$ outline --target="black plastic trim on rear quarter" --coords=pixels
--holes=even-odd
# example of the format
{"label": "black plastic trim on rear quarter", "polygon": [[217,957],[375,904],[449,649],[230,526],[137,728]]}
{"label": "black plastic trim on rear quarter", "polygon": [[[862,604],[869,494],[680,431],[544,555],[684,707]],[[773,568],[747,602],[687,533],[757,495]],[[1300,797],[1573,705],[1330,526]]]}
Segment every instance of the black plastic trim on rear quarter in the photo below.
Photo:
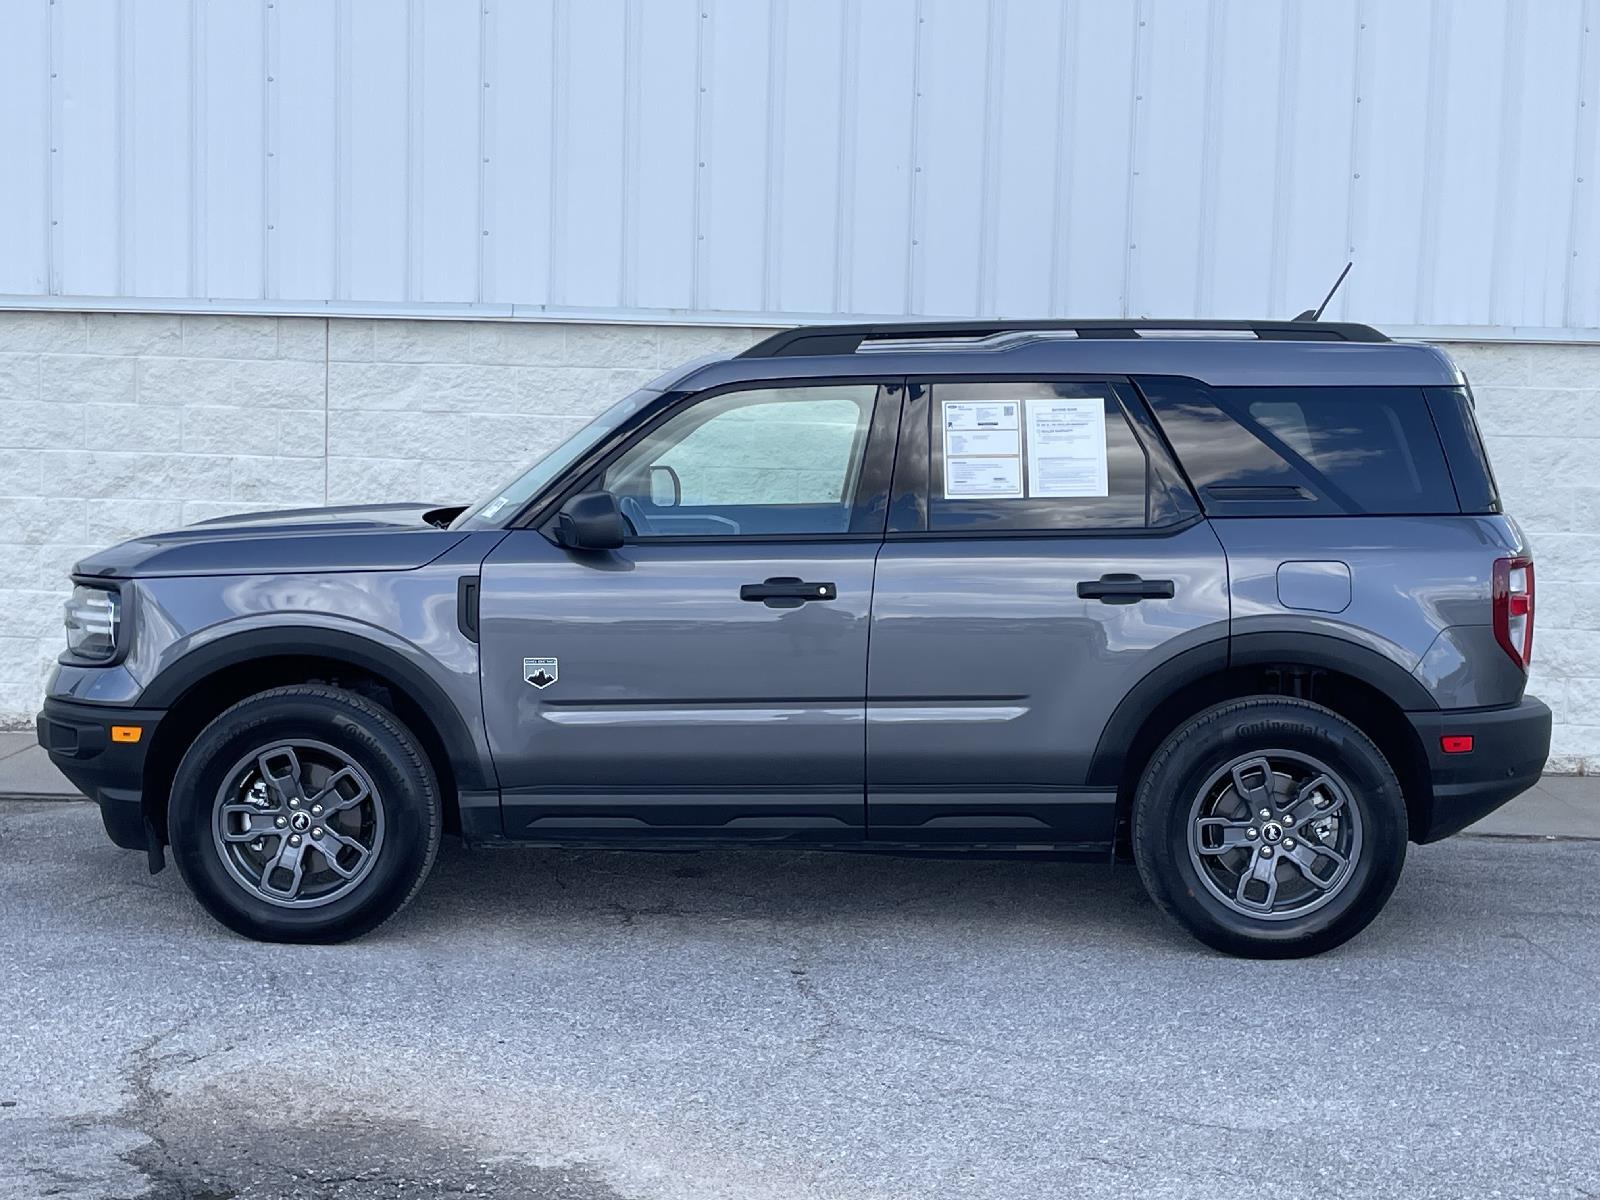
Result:
{"label": "black plastic trim on rear quarter", "polygon": [[1084,782],[1091,786],[1114,786],[1120,781],[1133,740],[1152,711],[1168,697],[1210,675],[1220,674],[1232,667],[1285,663],[1337,671],[1383,691],[1404,709],[1425,712],[1438,710],[1437,702],[1415,678],[1377,652],[1330,635],[1299,632],[1260,632],[1240,634],[1208,642],[1174,656],[1143,677],[1116,706],[1101,735]]}
{"label": "black plastic trim on rear quarter", "polygon": [[1399,665],[1376,651],[1336,636],[1300,631],[1265,631],[1235,634],[1231,638],[1230,667],[1280,663],[1288,663],[1334,670],[1381,690],[1402,709],[1410,711],[1430,711],[1439,709],[1437,701],[1415,677]]}
{"label": "black plastic trim on rear quarter", "polygon": [[1127,756],[1140,729],[1155,708],[1178,691],[1211,675],[1220,674],[1228,668],[1228,640],[1224,637],[1191,648],[1162,663],[1140,679],[1115,708],[1101,733],[1085,779],[1085,785],[1093,787],[1114,787],[1119,784],[1127,763]]}

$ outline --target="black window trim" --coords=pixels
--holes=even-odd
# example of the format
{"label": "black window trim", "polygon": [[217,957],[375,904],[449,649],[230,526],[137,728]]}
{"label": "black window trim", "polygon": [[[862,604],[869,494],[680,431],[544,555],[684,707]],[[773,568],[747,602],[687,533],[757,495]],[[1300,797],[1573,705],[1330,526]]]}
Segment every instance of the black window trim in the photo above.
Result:
{"label": "black window trim", "polygon": [[906,390],[905,376],[872,374],[741,380],[693,391],[670,392],[591,451],[547,488],[508,528],[535,528],[552,544],[559,545],[554,533],[555,517],[570,498],[593,489],[613,463],[658,428],[694,404],[730,393],[818,387],[854,386],[875,388],[861,466],[850,505],[849,530],[842,533],[723,534],[626,536],[624,545],[672,546],[763,544],[807,544],[882,541],[887,522],[889,488]]}
{"label": "black window trim", "polygon": [[[1204,520],[1203,509],[1193,494],[1193,488],[1149,411],[1144,398],[1129,375],[1030,371],[1026,372],[928,372],[906,377],[899,450],[896,461],[885,540],[1120,538],[1170,537]],[[942,383],[980,384],[985,383],[1072,383],[1105,385],[1127,420],[1134,437],[1146,456],[1145,526],[1087,526],[1082,528],[929,530],[928,524],[932,453],[929,412],[930,390]],[[1161,486],[1186,488],[1192,511],[1186,516],[1161,524],[1154,523],[1153,492]],[[915,527],[896,528],[896,520]]]}

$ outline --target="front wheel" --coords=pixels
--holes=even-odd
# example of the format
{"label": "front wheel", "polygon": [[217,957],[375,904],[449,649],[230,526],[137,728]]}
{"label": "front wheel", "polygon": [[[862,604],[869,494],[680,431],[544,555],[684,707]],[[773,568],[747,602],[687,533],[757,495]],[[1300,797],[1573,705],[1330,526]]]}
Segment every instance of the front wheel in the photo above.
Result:
{"label": "front wheel", "polygon": [[1155,753],[1141,781],[1133,809],[1133,844],[1140,875],[1155,901],[1205,943],[1226,952],[1253,957],[1291,957],[1320,953],[1354,936],[1377,915],[1394,889],[1405,860],[1408,824],[1401,787],[1384,755],[1357,727],[1327,708],[1299,699],[1263,696],[1228,702],[1201,713],[1174,732]]}
{"label": "front wheel", "polygon": [[331,687],[308,685],[273,689],[236,703],[204,729],[184,757],[174,777],[169,808],[169,839],[179,871],[201,904],[222,923],[247,936],[266,941],[334,942],[360,936],[393,915],[416,893],[432,864],[443,828],[438,789],[429,762],[410,731],[384,708],[354,693]]}

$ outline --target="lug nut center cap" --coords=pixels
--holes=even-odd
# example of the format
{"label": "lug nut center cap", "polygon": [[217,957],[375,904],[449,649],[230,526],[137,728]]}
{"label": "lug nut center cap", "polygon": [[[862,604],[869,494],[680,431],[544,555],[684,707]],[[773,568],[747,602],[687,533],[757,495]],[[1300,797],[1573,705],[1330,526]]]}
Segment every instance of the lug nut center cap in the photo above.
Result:
{"label": "lug nut center cap", "polygon": [[1262,827],[1261,832],[1263,840],[1270,844],[1275,844],[1280,842],[1284,836],[1284,829],[1277,821],[1268,821]]}
{"label": "lug nut center cap", "polygon": [[305,832],[311,825],[311,818],[306,812],[295,812],[290,818],[290,826],[297,832]]}

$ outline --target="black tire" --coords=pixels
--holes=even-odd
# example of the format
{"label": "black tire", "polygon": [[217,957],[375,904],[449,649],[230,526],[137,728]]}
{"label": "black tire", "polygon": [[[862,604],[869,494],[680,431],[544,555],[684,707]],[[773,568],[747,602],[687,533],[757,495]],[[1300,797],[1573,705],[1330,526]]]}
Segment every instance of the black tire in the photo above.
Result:
{"label": "black tire", "polygon": [[[441,796],[429,760],[409,730],[390,711],[358,695],[328,685],[278,687],[239,701],[206,726],[187,751],[175,773],[169,805],[168,837],[179,872],[202,906],[221,923],[252,939],[276,942],[334,943],[362,936],[398,912],[417,893],[433,864],[442,832]],[[265,817],[218,816],[222,804],[240,798],[231,790],[241,771],[262,782],[258,794],[279,800],[276,787],[269,792],[259,770],[250,774],[251,755],[286,744],[304,757],[328,751],[328,763],[352,766],[348,790],[362,798],[349,815],[321,818],[331,835],[333,819],[345,820],[377,831],[367,857],[355,858],[360,845],[340,854],[361,864],[348,879],[333,874],[333,864],[309,852],[335,843],[316,827],[317,844],[304,839],[307,877],[327,876],[325,900],[309,890],[291,907],[264,898],[251,884],[251,861],[225,843],[218,822],[242,821],[243,830],[266,829],[255,845],[282,846]],[[287,780],[291,761],[300,775],[300,759],[281,758],[273,766]],[[285,867],[264,876],[285,892]],[[302,884],[299,870],[290,877],[297,889]],[[318,768],[309,764],[303,769],[308,780]]]}
{"label": "black tire", "polygon": [[[1188,720],[1162,743],[1144,771],[1132,811],[1132,844],[1140,876],[1154,901],[1207,945],[1230,954],[1258,958],[1287,958],[1319,954],[1353,937],[1378,915],[1398,882],[1407,851],[1408,819],[1402,790],[1393,770],[1375,744],[1359,728],[1326,707],[1294,698],[1259,696],[1223,703]],[[1298,765],[1330,779],[1328,787],[1304,792],[1301,817],[1314,803],[1354,813],[1340,821],[1312,812],[1312,831],[1296,840],[1292,819],[1286,832],[1276,815],[1264,823],[1246,796],[1276,795],[1289,814],[1292,775],[1259,770],[1254,763]],[[1268,823],[1300,856],[1310,852],[1325,883],[1316,886],[1275,839],[1276,857],[1262,862]],[[1231,900],[1223,899],[1233,878],[1242,881],[1256,863],[1277,876],[1269,893],[1265,879]],[[1209,794],[1216,805],[1232,805],[1226,817],[1210,818],[1213,828],[1195,832],[1204,848],[1191,841],[1191,828],[1200,825]],[[1270,917],[1280,879],[1304,898]],[[1318,857],[1324,836],[1344,838],[1345,867],[1332,854]],[[1243,913],[1234,906],[1264,903],[1263,913]],[[1239,839],[1233,849],[1218,850],[1221,836]],[[1225,863],[1250,863],[1230,873]],[[1264,779],[1266,793],[1249,790]]]}

